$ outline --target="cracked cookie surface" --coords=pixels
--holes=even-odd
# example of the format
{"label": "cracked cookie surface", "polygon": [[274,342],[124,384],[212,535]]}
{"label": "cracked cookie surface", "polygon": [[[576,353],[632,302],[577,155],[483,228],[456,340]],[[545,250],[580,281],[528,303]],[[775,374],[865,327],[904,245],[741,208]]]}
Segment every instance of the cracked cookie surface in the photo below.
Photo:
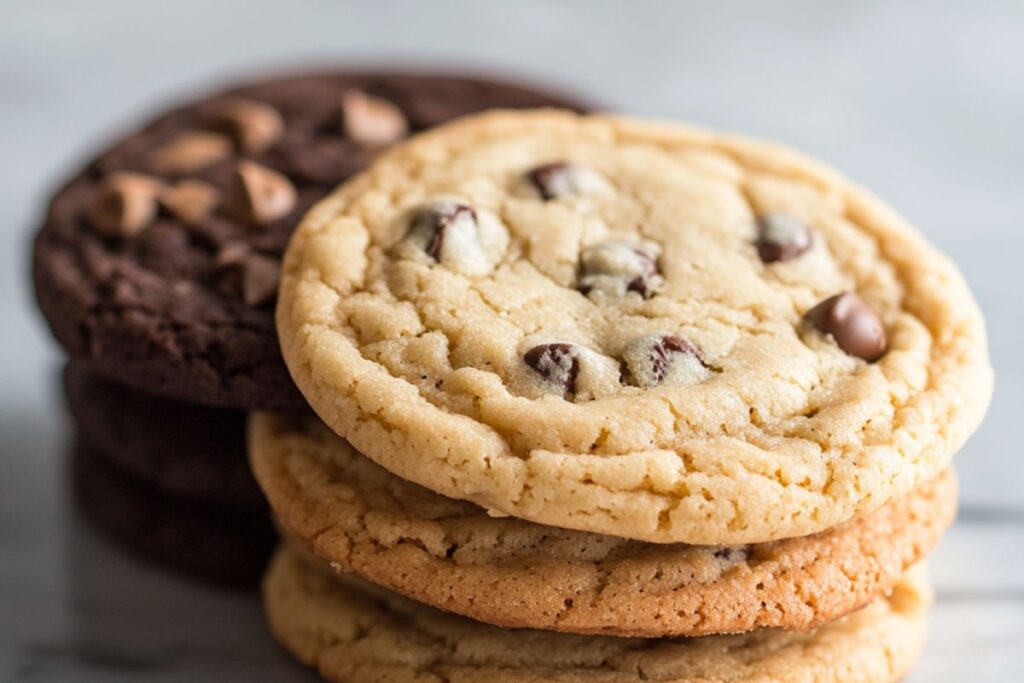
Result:
{"label": "cracked cookie surface", "polygon": [[546,526],[512,518],[494,518],[472,503],[446,498],[393,475],[360,454],[316,420],[256,414],[250,420],[250,454],[253,470],[281,527],[291,539],[342,572],[349,572],[413,599],[478,620],[503,626],[625,636],[702,635],[712,633],[743,632],[765,627],[807,629],[849,613],[893,588],[905,571],[927,555],[956,515],[956,483],[951,471],[877,511],[816,535],[761,544],[734,546],[696,546],[648,543]]}
{"label": "cracked cookie surface", "polygon": [[304,410],[305,402],[290,380],[278,348],[272,312],[281,252],[306,209],[367,163],[386,143],[461,115],[495,107],[580,106],[562,98],[507,83],[447,75],[404,75],[399,73],[335,72],[289,76],[236,87],[169,111],[107,148],[54,195],[35,243],[33,273],[37,300],[56,339],[73,358],[112,378],[151,392],[193,402],[238,409]]}
{"label": "cracked cookie surface", "polygon": [[462,120],[396,147],[308,213],[287,252],[276,318],[284,355],[295,382],[325,422],[367,456],[399,475],[447,496],[468,499],[493,511],[541,523],[655,542],[683,542],[706,545],[759,542],[814,533],[873,510],[937,475],[981,421],[993,384],[982,316],[956,267],[884,204],[834,172],[779,146],[668,124],[554,112],[498,112]]}
{"label": "cracked cookie surface", "polygon": [[930,590],[921,568],[916,568],[885,598],[879,598],[863,610],[804,634],[767,629],[747,634],[667,639],[617,638],[498,628],[434,610],[348,577],[337,577],[314,565],[293,550],[284,547],[274,558],[263,584],[264,605],[273,635],[298,659],[334,683],[354,683],[370,680],[433,682],[456,681],[560,681],[654,681],[681,683],[784,683],[802,681],[825,683],[894,683],[910,669],[923,647]]}

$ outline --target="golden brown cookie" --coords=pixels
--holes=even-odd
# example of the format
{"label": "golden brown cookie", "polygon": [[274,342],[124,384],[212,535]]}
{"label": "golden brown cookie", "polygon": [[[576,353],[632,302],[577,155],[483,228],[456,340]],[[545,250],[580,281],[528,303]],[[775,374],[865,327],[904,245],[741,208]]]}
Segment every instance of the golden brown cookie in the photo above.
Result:
{"label": "golden brown cookie", "polygon": [[264,583],[264,602],[271,629],[279,641],[301,662],[318,670],[327,680],[339,683],[382,681],[429,683],[457,682],[611,682],[650,681],[682,683],[892,683],[907,673],[923,647],[926,628],[925,614],[930,597],[925,576],[916,573],[905,578],[890,595],[845,618],[802,634],[767,629],[739,635],[667,639],[633,639],[563,634],[531,630],[501,629],[435,610],[353,579],[342,579],[312,565],[287,547],[275,557]]}
{"label": "golden brown cookie", "polygon": [[254,472],[284,530],[298,543],[343,572],[349,572],[421,602],[493,624],[571,632],[640,636],[687,635],[746,631],[763,627],[807,629],[852,612],[893,587],[907,568],[927,554],[954,518],[957,488],[951,471],[872,513],[808,537],[744,546],[699,546],[648,543],[544,526],[512,518],[494,518],[473,504],[444,497],[395,476],[359,454],[317,420],[257,414],[250,419],[250,451]]}
{"label": "golden brown cookie", "polygon": [[300,390],[328,425],[384,468],[440,493],[534,522],[662,543],[730,544],[758,542],[816,533],[882,506],[938,475],[979,423],[990,399],[992,377],[982,316],[954,265],[882,202],[827,168],[781,147],[670,124],[546,111],[492,113],[461,120],[399,145],[308,213],[288,249],[276,317],[285,359]]}

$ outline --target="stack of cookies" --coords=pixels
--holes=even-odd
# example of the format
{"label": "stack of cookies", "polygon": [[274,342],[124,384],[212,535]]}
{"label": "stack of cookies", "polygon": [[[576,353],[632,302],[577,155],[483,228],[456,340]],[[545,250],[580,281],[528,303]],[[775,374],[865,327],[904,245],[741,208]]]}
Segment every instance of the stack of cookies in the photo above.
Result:
{"label": "stack of cookies", "polygon": [[306,214],[287,248],[277,306],[277,329],[288,370],[317,416],[259,412],[249,419],[250,463],[286,538],[264,580],[264,598],[271,629],[288,651],[332,681],[895,681],[907,673],[922,648],[929,592],[922,562],[954,518],[957,492],[949,461],[982,419],[993,384],[981,314],[956,268],[891,210],[829,169],[780,147],[669,124],[543,111],[495,112],[463,119],[398,144]]}
{"label": "stack of cookies", "polygon": [[458,77],[344,72],[286,77],[231,89],[166,113],[101,153],[55,194],[34,245],[33,274],[38,303],[54,334],[71,359],[65,371],[65,392],[76,427],[73,474],[79,505],[103,529],[146,557],[198,576],[229,583],[252,582],[261,575],[276,538],[265,503],[249,471],[245,450],[245,419],[249,410],[270,410],[285,414],[309,411],[281,359],[272,317],[282,251],[305,210],[362,167],[386,145],[454,117],[496,107],[579,107],[569,100],[506,83]]}

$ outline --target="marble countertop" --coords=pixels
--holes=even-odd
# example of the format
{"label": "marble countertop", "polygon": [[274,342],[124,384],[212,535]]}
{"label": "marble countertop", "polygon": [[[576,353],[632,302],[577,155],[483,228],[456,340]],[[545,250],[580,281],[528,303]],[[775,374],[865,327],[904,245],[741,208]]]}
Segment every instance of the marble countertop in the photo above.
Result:
{"label": "marble countertop", "polygon": [[0,231],[0,314],[6,334],[0,355],[0,681],[121,681],[313,680],[277,649],[264,629],[256,596],[217,590],[162,573],[122,554],[78,519],[67,497],[67,429],[55,383],[61,357],[33,309],[27,278],[28,239],[43,202],[55,183],[104,139],[172,97],[236,76],[295,65],[349,63],[437,65],[517,75],[564,87],[614,109],[687,120],[779,139],[819,156],[884,196],[959,262],[987,314],[998,387],[987,421],[957,459],[962,485],[961,517],[930,562],[939,592],[927,651],[911,682],[1024,681],[1024,459],[1010,429],[1024,409],[1024,190],[1024,4],[1012,0],[983,2],[679,2],[412,2],[279,2],[179,0],[161,4],[120,1],[8,0],[0,4]]}

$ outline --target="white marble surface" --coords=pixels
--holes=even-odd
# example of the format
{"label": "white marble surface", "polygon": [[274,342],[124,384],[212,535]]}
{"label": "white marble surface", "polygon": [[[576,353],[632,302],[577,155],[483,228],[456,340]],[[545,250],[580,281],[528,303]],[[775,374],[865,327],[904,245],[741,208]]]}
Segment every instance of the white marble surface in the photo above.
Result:
{"label": "white marble surface", "polygon": [[183,0],[161,2],[3,0],[0,4],[0,205],[0,311],[5,332],[0,357],[0,681],[101,681],[310,680],[275,649],[264,630],[255,598],[191,585],[127,559],[81,525],[68,505],[65,486],[64,427],[53,379],[60,357],[34,313],[26,284],[27,240],[46,193],[63,174],[121,124],[196,86],[273,66],[339,62],[416,63],[509,72],[567,87],[615,109],[686,119],[786,140],[835,164],[888,199],[961,263],[987,314],[999,386],[988,421],[957,459],[963,482],[963,515],[931,563],[940,589],[928,653],[910,680],[914,682],[1024,681],[1024,459],[1011,428],[1024,408],[1024,267],[1024,2],[537,2],[317,2],[313,0],[282,2]]}

